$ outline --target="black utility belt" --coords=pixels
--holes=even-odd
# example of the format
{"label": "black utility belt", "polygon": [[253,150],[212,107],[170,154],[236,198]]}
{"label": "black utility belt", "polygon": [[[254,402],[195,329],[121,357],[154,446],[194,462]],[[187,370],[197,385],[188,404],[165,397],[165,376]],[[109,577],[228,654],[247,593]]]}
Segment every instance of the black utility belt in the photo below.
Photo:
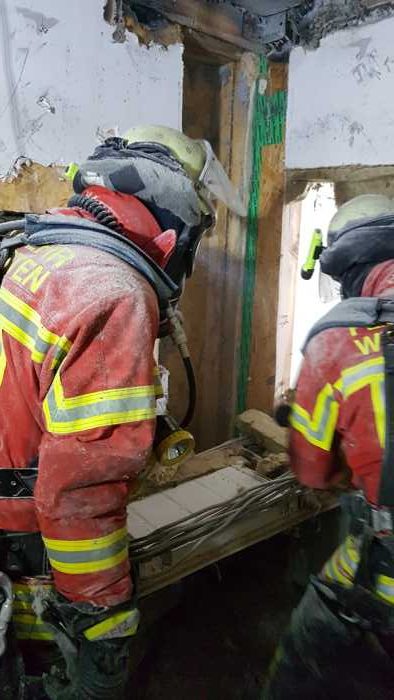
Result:
{"label": "black utility belt", "polygon": [[33,497],[35,484],[38,476],[38,468],[0,468],[0,500],[12,498],[24,499]]}

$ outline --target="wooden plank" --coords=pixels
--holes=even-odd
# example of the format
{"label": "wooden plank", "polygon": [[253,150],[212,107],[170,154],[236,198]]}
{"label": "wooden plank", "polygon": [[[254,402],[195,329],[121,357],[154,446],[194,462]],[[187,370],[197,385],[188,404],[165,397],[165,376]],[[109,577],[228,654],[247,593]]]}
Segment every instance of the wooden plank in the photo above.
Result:
{"label": "wooden plank", "polygon": [[[263,148],[260,196],[260,210],[256,256],[256,272],[252,332],[250,367],[247,403],[247,408],[257,408],[271,414],[274,401],[276,361],[276,337],[279,287],[279,275],[285,181],[284,168],[284,143],[266,146]],[[271,64],[269,72],[267,90],[269,95],[278,90],[287,89],[287,67],[282,64]]]}
{"label": "wooden plank", "polygon": [[[235,413],[237,366],[237,346],[239,341],[243,261],[246,222],[230,214],[223,205],[219,205],[217,224],[214,231],[203,240],[192,277],[187,283],[181,305],[197,378],[198,395],[196,415],[191,427],[199,451],[225,441],[231,436]],[[246,53],[239,63],[222,66],[203,64],[186,55],[184,85],[184,129],[192,138],[208,138],[236,185],[245,188],[246,143],[250,113],[250,94],[256,75],[256,59]],[[176,352],[169,341],[161,341],[161,361],[170,369],[170,409],[180,418],[184,412],[186,403],[186,385],[183,371]],[[210,106],[202,110],[201,105]]]}
{"label": "wooden plank", "polygon": [[306,183],[315,181],[320,182],[326,181],[331,182],[339,182],[348,180],[350,178],[356,181],[366,180],[384,177],[392,177],[394,173],[394,166],[380,166],[344,165],[343,166],[299,169],[287,169],[286,174],[287,180],[290,185],[293,181]]}
{"label": "wooden plank", "polygon": [[42,213],[52,207],[65,206],[72,193],[72,187],[69,181],[64,178],[64,169],[59,167],[51,166],[46,167],[35,162],[21,166],[16,176],[11,179],[0,180],[0,210],[24,213]]}
{"label": "wooden plank", "polygon": [[[239,345],[241,333],[242,311],[242,298],[247,221],[236,216],[229,214],[227,222],[227,234],[224,247],[225,265],[225,274],[222,287],[222,310],[219,318],[220,324],[218,330],[221,340],[220,350],[221,358],[219,369],[220,392],[217,408],[218,442],[228,439],[232,435],[237,409],[237,387],[239,371]],[[248,201],[249,191],[251,156],[249,150],[249,131],[252,123],[254,100],[254,90],[259,71],[259,63],[257,57],[251,54],[245,54],[237,65],[235,75],[235,97],[233,109],[231,161],[231,179],[238,187],[245,203]]]}
{"label": "wooden plank", "polygon": [[339,204],[357,194],[372,193],[382,193],[393,198],[394,192],[394,166],[363,166],[346,165],[337,167],[328,167],[305,169],[290,169],[286,171],[286,203],[302,198],[309,183],[316,182],[332,182],[337,185],[338,198]]}
{"label": "wooden plank", "polygon": [[275,401],[281,400],[290,387],[291,365],[293,345],[293,336],[295,301],[295,288],[297,277],[300,224],[301,218],[301,200],[286,205],[284,209],[279,280],[279,292],[278,311],[276,372]]}
{"label": "wooden plank", "polygon": [[244,24],[243,13],[241,9],[229,4],[221,4],[215,5],[204,0],[144,0],[138,4],[157,11],[172,21],[191,28],[204,34],[215,37],[249,51],[262,52],[262,43],[257,34],[255,38],[251,37],[247,39],[243,34]]}

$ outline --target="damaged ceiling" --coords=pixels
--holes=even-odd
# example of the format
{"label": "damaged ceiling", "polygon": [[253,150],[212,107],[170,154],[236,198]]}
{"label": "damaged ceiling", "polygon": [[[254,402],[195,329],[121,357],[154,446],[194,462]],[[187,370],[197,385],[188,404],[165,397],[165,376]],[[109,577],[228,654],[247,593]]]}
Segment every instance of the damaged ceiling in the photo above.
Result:
{"label": "damaged ceiling", "polygon": [[111,23],[119,25],[119,21],[134,31],[138,26],[155,31],[169,21],[228,42],[242,49],[266,54],[273,60],[286,60],[292,47],[299,44],[313,48],[317,47],[321,38],[331,32],[366,21],[376,21],[394,13],[394,1],[380,0],[111,0],[106,4],[114,6],[116,16]]}

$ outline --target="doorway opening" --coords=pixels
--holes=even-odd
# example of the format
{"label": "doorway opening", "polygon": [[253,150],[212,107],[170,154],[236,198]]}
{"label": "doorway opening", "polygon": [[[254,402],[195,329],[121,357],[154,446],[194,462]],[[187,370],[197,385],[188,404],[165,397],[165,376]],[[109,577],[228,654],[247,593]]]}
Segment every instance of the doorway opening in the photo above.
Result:
{"label": "doorway opening", "polygon": [[329,222],[337,210],[333,183],[325,182],[315,182],[310,184],[303,198],[286,205],[284,209],[279,290],[279,303],[277,337],[276,400],[280,399],[288,389],[295,388],[302,358],[302,348],[307,335],[313,324],[340,300],[338,286],[331,284],[321,274],[318,261],[311,280],[302,280],[301,269],[307,258],[311,239],[314,229],[321,229],[323,236],[323,244],[325,244]]}

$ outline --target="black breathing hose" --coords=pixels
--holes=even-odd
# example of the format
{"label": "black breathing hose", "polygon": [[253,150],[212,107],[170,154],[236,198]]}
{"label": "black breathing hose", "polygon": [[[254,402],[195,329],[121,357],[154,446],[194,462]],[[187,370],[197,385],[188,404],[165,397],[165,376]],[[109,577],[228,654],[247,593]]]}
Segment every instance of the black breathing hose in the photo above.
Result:
{"label": "black breathing hose", "polygon": [[185,428],[189,425],[193,418],[195,410],[196,404],[196,382],[195,375],[192,363],[190,357],[182,357],[183,362],[187,377],[189,392],[189,397],[187,410],[183,419],[180,424],[181,428]]}

